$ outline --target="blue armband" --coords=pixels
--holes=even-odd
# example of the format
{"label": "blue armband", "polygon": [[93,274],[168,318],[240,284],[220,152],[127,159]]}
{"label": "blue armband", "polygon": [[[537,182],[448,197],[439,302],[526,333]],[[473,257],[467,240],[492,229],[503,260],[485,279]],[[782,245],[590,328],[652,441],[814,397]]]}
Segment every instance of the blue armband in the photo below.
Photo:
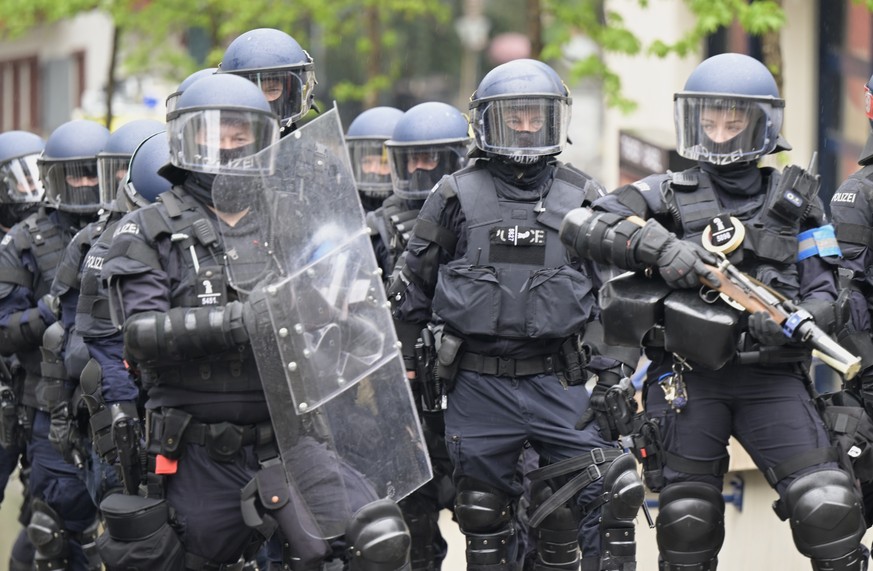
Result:
{"label": "blue armband", "polygon": [[832,256],[841,256],[841,252],[835,234],[834,226],[829,225],[805,231],[798,235],[798,254],[797,261],[801,261],[810,257],[817,255],[821,257]]}

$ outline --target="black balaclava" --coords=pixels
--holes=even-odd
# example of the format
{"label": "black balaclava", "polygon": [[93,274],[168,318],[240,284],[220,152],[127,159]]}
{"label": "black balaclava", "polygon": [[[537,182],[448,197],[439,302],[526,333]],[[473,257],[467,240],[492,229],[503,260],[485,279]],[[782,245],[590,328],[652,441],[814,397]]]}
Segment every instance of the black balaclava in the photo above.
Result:
{"label": "black balaclava", "polygon": [[210,207],[214,207],[214,200],[212,194],[212,186],[217,175],[190,171],[182,184],[186,192],[202,203]]}
{"label": "black balaclava", "polygon": [[761,171],[756,162],[743,162],[726,165],[716,165],[705,162],[698,163],[702,171],[709,175],[715,185],[720,189],[729,194],[743,196],[752,196],[763,192]]}
{"label": "black balaclava", "polygon": [[534,163],[522,165],[513,161],[510,157],[498,156],[492,156],[488,166],[489,171],[498,179],[521,190],[534,190],[541,186],[543,182],[552,172],[548,167],[554,162],[554,157],[543,156]]}

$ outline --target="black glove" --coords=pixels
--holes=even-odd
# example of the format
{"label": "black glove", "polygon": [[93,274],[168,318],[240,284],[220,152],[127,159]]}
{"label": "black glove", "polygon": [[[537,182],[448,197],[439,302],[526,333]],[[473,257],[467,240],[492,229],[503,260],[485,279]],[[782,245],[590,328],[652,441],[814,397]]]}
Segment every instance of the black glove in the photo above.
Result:
{"label": "black glove", "polygon": [[748,319],[748,333],[764,346],[783,346],[791,340],[784,334],[781,326],[774,321],[766,311],[759,311],[750,315]]}
{"label": "black glove", "polygon": [[676,289],[692,288],[700,285],[700,279],[704,278],[717,288],[721,283],[716,275],[705,267],[704,261],[712,262],[713,255],[692,243],[682,241],[654,220],[649,220],[644,227],[637,232],[633,239],[634,256],[637,262],[650,266],[656,266],[661,276],[669,287]]}
{"label": "black glove", "polygon": [[82,452],[84,446],[74,418],[71,413],[69,403],[63,402],[50,409],[50,426],[48,438],[53,447],[60,453],[65,461],[80,469],[84,463],[84,456]]}
{"label": "black glove", "polygon": [[661,276],[669,287],[676,289],[692,288],[700,285],[700,279],[704,278],[716,287],[721,284],[713,272],[705,267],[700,249],[692,244],[673,237],[665,243],[658,256],[657,265]]}
{"label": "black glove", "polygon": [[607,441],[616,441],[620,435],[616,424],[606,403],[605,396],[608,390],[620,381],[620,377],[617,373],[609,371],[598,372],[599,379],[592,391],[588,407],[577,422],[575,428],[578,430],[582,430],[593,421],[597,422],[601,434]]}

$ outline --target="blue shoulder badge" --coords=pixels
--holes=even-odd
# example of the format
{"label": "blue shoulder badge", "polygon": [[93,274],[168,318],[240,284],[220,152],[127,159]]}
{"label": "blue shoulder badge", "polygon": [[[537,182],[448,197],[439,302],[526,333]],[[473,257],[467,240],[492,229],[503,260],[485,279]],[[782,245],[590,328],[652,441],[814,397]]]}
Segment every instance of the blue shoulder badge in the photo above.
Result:
{"label": "blue shoulder badge", "polygon": [[797,260],[801,261],[805,259],[816,255],[821,257],[832,256],[841,256],[841,252],[835,235],[835,231],[833,226],[829,224],[821,227],[808,230],[801,233],[797,236],[798,242],[798,255]]}

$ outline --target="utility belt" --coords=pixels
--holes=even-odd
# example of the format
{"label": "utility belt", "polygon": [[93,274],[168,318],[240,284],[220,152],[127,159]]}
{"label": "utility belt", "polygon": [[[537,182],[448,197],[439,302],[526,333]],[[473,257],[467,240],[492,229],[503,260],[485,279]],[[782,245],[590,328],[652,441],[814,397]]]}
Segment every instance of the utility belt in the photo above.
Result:
{"label": "utility belt", "polygon": [[259,449],[269,445],[275,445],[275,436],[271,422],[267,421],[251,425],[239,425],[228,422],[213,423],[209,424],[194,421],[189,413],[176,408],[164,408],[159,412],[150,410],[147,414],[147,422],[149,429],[149,450],[172,460],[180,458],[186,444],[193,444],[206,447],[209,457],[218,462],[233,462],[243,447],[253,445]]}
{"label": "utility belt", "polygon": [[486,375],[516,377],[552,373],[556,374],[565,370],[564,364],[560,354],[545,355],[522,359],[515,359],[489,356],[469,352],[465,352],[460,356],[459,369],[471,371]]}

